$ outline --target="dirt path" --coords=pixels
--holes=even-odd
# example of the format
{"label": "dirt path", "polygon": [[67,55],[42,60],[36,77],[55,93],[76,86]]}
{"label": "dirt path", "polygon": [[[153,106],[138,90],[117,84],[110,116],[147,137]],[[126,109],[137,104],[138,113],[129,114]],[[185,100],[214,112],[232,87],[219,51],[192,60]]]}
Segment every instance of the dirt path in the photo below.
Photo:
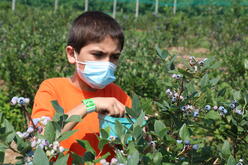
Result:
{"label": "dirt path", "polygon": [[[18,154],[15,152],[9,149],[8,148],[5,152],[4,164],[15,164],[17,162],[15,158],[18,156],[20,156],[20,154]],[[16,149],[16,144],[12,143],[11,146],[12,148]]]}

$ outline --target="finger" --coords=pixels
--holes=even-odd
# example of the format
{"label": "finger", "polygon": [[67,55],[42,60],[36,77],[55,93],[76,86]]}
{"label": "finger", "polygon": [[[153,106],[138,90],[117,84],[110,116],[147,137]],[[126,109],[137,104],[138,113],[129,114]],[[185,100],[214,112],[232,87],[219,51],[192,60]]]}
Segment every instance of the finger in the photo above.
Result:
{"label": "finger", "polygon": [[108,111],[108,115],[113,116],[115,115],[115,111],[114,104],[110,105],[107,109]]}
{"label": "finger", "polygon": [[115,105],[118,107],[119,117],[123,117],[125,113],[125,106],[124,105],[120,103],[120,104]]}
{"label": "finger", "polygon": [[115,117],[119,117],[120,114],[119,111],[117,104],[115,104],[113,105],[114,111],[113,116]]}
{"label": "finger", "polygon": [[119,100],[115,99],[116,106],[118,107],[118,112],[119,110],[120,117],[124,116],[126,108],[125,110],[125,107]]}

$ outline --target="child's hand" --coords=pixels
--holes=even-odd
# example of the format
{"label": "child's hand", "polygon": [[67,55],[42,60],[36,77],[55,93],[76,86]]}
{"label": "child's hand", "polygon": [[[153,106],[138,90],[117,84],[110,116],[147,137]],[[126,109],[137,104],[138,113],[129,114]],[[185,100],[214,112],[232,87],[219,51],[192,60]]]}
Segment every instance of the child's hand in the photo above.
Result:
{"label": "child's hand", "polygon": [[119,117],[123,117],[125,113],[125,106],[115,98],[113,97],[96,97],[91,99],[95,100],[94,101],[96,105],[96,112],[104,114],[106,114],[106,113],[111,116]]}

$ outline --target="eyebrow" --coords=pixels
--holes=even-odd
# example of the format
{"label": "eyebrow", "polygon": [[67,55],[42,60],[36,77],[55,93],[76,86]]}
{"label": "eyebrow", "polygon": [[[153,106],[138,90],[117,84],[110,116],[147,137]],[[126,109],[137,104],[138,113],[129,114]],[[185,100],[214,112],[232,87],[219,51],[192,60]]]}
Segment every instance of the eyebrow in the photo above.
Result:
{"label": "eyebrow", "polygon": [[[100,53],[104,55],[109,54],[100,50],[91,50],[90,53]],[[120,55],[122,53],[118,51],[119,52],[111,53],[111,55]]]}

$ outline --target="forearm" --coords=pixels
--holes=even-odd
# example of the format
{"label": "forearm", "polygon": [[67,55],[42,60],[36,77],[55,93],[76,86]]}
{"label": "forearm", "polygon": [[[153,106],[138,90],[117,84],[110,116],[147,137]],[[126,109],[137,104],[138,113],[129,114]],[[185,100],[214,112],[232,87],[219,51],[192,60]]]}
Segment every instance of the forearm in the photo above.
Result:
{"label": "forearm", "polygon": [[[69,117],[73,115],[77,115],[81,117],[82,118],[84,118],[87,114],[86,110],[86,106],[84,104],[80,104],[80,105],[74,108],[65,114],[69,115],[67,116]],[[76,125],[78,122],[70,122],[66,124],[62,130],[62,133],[68,131],[72,130]]]}

